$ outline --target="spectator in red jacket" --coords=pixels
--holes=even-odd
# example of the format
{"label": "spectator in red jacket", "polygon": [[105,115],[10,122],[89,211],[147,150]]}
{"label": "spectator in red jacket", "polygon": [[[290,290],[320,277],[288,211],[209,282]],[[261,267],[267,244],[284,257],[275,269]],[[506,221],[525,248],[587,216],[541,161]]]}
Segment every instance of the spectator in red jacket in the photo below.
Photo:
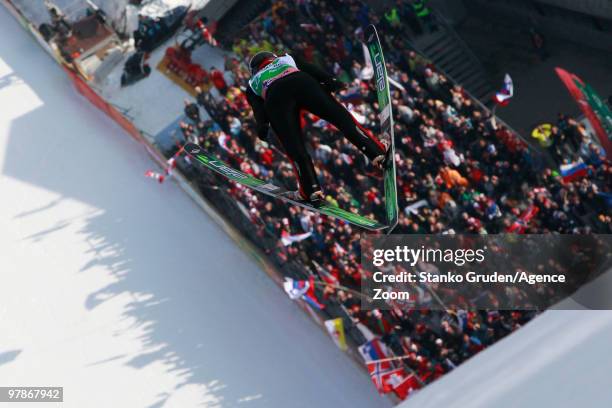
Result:
{"label": "spectator in red jacket", "polygon": [[227,94],[228,86],[222,72],[217,69],[213,66],[210,71],[210,76],[212,80],[214,87],[223,95]]}

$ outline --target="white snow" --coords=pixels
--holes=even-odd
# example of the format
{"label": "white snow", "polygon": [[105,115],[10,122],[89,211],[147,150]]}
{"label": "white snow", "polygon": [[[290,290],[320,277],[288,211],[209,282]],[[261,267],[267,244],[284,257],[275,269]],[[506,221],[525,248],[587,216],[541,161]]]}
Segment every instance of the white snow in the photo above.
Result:
{"label": "white snow", "polygon": [[160,17],[165,15],[170,10],[179,6],[189,7],[192,10],[201,10],[210,0],[151,0],[144,4],[141,9],[140,14],[153,17]]}
{"label": "white snow", "polygon": [[480,353],[453,371],[409,398],[399,407],[404,408],[538,408],[546,407],[563,408],[585,407],[592,408],[608,408],[612,406],[612,381],[610,377],[612,366],[612,354],[609,349],[612,338],[612,311],[562,310],[549,310],[521,329]]}
{"label": "white snow", "polygon": [[586,310],[590,308],[611,309],[612,271],[608,271],[584,286],[573,296],[566,299],[534,319],[525,326],[472,358],[453,371],[412,396],[398,407],[403,408],[534,408],[550,407],[561,408],[607,408],[612,407],[612,382],[610,375],[612,368],[612,354],[610,348],[612,337],[612,310]]}
{"label": "white snow", "polygon": [[[151,68],[151,75],[131,85],[124,87],[120,87],[120,80],[127,55],[122,62],[115,66],[103,83],[97,86],[98,91],[106,99],[129,116],[134,124],[148,135],[155,135],[161,131],[183,114],[184,104],[185,99],[195,100],[187,92],[160,72],[156,67],[163,58],[168,47],[176,43],[174,36],[163,45],[154,50],[147,61]],[[198,61],[205,61],[204,67],[208,70],[211,66],[224,67],[224,52],[220,49],[205,45],[197,48]],[[207,118],[208,114],[204,111],[203,117]]]}
{"label": "white snow", "polygon": [[390,406],[375,390],[366,373],[335,347],[333,343],[173,182],[160,185],[142,175],[154,165],[139,145],[75,91],[66,75],[0,6],[0,274],[0,383],[4,386],[64,386],[65,407],[157,407],[367,407]]}
{"label": "white snow", "polygon": [[[129,4],[129,0],[52,0],[51,3],[58,7],[64,15],[71,19],[76,19],[85,15],[87,10],[91,6],[88,1],[100,8],[104,11],[111,20],[117,23],[123,18],[123,13]],[[138,14],[154,17],[164,16],[170,10],[176,7],[181,6],[189,7],[192,10],[200,10],[211,0],[144,0]],[[49,13],[45,4],[42,0],[11,0],[21,11],[27,18],[37,26],[42,23],[50,21]]]}
{"label": "white snow", "polygon": [[612,355],[610,348],[612,337],[612,271],[608,262],[604,273],[582,287],[572,296],[555,305],[520,329],[475,356],[450,373],[407,399],[399,408],[574,408],[578,407],[599,408],[612,408]]}

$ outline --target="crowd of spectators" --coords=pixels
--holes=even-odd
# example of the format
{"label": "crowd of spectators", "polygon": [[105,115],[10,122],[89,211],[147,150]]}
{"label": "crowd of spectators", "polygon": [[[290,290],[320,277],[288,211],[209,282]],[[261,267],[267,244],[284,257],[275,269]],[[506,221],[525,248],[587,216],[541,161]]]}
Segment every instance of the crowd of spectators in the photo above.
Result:
{"label": "crowd of spectators", "polygon": [[[389,74],[403,88],[392,88],[392,105],[394,110],[400,218],[395,233],[422,234],[475,233],[611,233],[612,223],[602,193],[609,193],[610,164],[582,126],[571,118],[560,115],[550,155],[559,165],[581,158],[588,166],[588,176],[566,183],[540,152],[536,152],[491,116],[490,112],[470,98],[461,86],[451,82],[405,40],[418,31],[419,18],[411,14],[410,3],[398,1],[392,19],[377,16],[359,0],[274,0],[271,10],[252,22],[232,44],[233,56],[226,58],[225,75],[215,75],[211,92],[198,89],[197,104],[206,108],[212,120],[202,120],[196,103],[185,101],[186,120],[180,124],[184,139],[197,142],[231,165],[257,177],[295,189],[296,179],[280,148],[255,136],[254,120],[244,94],[249,76],[245,61],[251,54],[262,49],[298,55],[323,67],[348,84],[348,89],[338,94],[359,121],[376,134],[379,130],[376,94],[372,83],[361,79],[364,66],[362,32],[367,23],[379,25]],[[395,306],[391,311],[362,311],[361,300],[350,292],[330,285],[317,292],[324,304],[340,304],[355,325],[359,323],[384,341],[396,354],[409,356],[402,362],[417,372],[425,383],[433,380],[530,320],[536,312],[516,311],[465,311],[461,305],[449,305],[447,311],[407,310]],[[360,264],[360,231],[346,223],[274,201],[241,186],[218,179],[223,190],[244,207],[262,240],[273,240],[274,248],[266,248],[276,263],[298,262],[314,274],[324,272],[323,280],[358,290],[362,280],[370,275]],[[336,130],[307,113],[303,117],[303,130],[328,202],[379,219],[384,219],[381,175]],[[309,238],[285,246],[279,237],[310,232]],[[428,19],[425,29],[435,29]]]}

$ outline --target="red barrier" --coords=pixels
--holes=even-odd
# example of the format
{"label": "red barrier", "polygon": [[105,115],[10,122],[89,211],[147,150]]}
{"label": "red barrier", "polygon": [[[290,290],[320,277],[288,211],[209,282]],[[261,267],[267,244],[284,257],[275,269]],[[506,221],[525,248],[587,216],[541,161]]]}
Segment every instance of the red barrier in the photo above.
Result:
{"label": "red barrier", "polygon": [[93,104],[109,116],[131,135],[135,139],[140,142],[144,141],[142,135],[138,129],[126,118],[92,89],[81,77],[67,66],[63,65],[64,69],[72,80],[78,92],[84,96]]}
{"label": "red barrier", "polygon": [[[602,121],[607,119],[606,114],[609,116],[609,111],[598,96],[576,75],[558,67],[555,70],[557,74],[579,106],[583,113],[590,123],[593,128],[600,143],[606,152],[608,160],[612,160],[612,135],[609,136]],[[597,111],[593,109],[592,101],[596,100],[595,105],[599,104],[602,108]],[[599,117],[598,112],[604,116]]]}
{"label": "red barrier", "polygon": [[62,66],[74,84],[77,91],[85,97],[94,105],[99,109],[106,114],[127,132],[131,136],[145,147],[149,153],[160,165],[165,166],[166,160],[162,154],[152,147],[149,141],[145,138],[137,127],[127,118],[120,113],[116,108],[106,101],[99,95],[74,71],[62,64]]}

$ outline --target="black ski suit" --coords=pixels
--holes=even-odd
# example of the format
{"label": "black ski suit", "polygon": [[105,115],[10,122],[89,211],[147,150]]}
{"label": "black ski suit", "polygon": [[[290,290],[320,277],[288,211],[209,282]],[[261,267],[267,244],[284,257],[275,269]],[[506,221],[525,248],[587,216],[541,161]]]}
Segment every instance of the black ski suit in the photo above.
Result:
{"label": "black ski suit", "polygon": [[318,67],[295,57],[298,71],[277,79],[269,85],[264,99],[256,94],[249,85],[247,92],[247,99],[253,110],[257,125],[257,132],[260,139],[266,140],[269,124],[274,130],[291,162],[298,178],[300,193],[304,199],[308,199],[313,192],[321,189],[317,178],[312,160],[306,149],[300,122],[300,110],[306,110],[332,124],[342,132],[346,138],[371,160],[385,153],[385,147],[373,134],[358,123],[351,114],[324,88],[333,85],[334,78]]}

